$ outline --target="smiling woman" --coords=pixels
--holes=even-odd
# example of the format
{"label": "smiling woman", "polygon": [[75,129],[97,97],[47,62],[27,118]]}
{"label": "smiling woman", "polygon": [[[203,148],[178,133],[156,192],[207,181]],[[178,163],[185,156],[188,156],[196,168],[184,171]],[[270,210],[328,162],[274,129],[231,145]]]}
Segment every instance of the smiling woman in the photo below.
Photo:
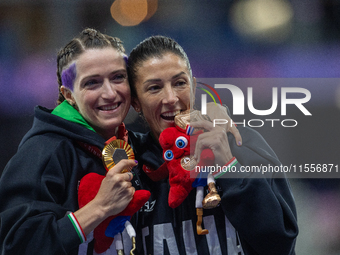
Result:
{"label": "smiling woman", "polygon": [[126,116],[130,106],[130,91],[127,78],[126,64],[124,59],[124,55],[113,48],[107,47],[102,49],[89,49],[79,56],[63,74],[75,65],[77,71],[77,75],[74,81],[73,92],[68,86],[61,86],[61,92],[68,102],[76,107],[87,122],[100,134],[107,140],[116,134],[118,127]]}
{"label": "smiling woman", "polygon": [[[79,251],[85,251],[85,254],[92,254],[94,248],[86,242],[87,236],[108,217],[123,212],[132,199],[135,191],[130,181],[132,173],[122,173],[122,169],[130,169],[137,164],[134,160],[122,160],[107,172],[98,154],[92,152],[102,151],[106,140],[114,136],[127,142],[127,132],[122,122],[130,107],[130,90],[127,78],[126,59],[125,51],[120,40],[103,34],[93,29],[86,29],[58,52],[57,65],[57,72],[59,87],[59,95],[58,106],[52,110],[39,106],[35,108],[35,117],[33,126],[23,139],[16,154],[7,164],[0,181],[0,249],[2,254],[80,254]],[[99,189],[93,200],[79,208],[78,199],[78,189],[80,181],[90,173],[102,176]],[[92,194],[93,190],[87,191]]]}
{"label": "smiling woman", "polygon": [[136,93],[140,96],[133,101],[133,105],[136,110],[142,112],[151,129],[157,138],[166,127],[174,126],[174,119],[175,115],[190,108],[191,76],[186,64],[181,58],[176,55],[170,53],[158,58],[152,58],[145,61],[138,71],[139,76],[135,83]]}
{"label": "smiling woman", "polygon": [[[183,182],[188,171],[181,159],[174,171],[168,170],[166,161],[175,158],[173,150],[163,152],[159,142],[161,132],[176,141],[177,136],[174,120],[175,114],[191,109],[195,87],[195,79],[192,75],[189,61],[182,47],[173,39],[162,36],[154,36],[144,40],[131,51],[128,61],[128,72],[132,95],[132,103],[136,111],[143,114],[150,127],[150,132],[145,134],[129,132],[129,139],[139,163],[133,183],[136,187],[141,186],[151,192],[151,197],[132,222],[137,230],[137,254],[144,254],[240,254],[244,255],[271,254],[293,255],[297,231],[295,206],[288,182],[282,174],[261,176],[254,174],[241,174],[234,178],[223,172],[213,176],[216,181],[216,188],[213,192],[220,193],[221,205],[205,211],[203,219],[202,200],[196,200],[196,193],[191,191],[191,182]],[[203,149],[210,148],[214,155],[215,165],[223,169],[233,168],[239,171],[242,166],[253,165],[267,165],[280,166],[281,164],[274,152],[257,132],[246,127],[227,126],[223,128],[205,120],[193,123],[191,118],[190,126],[206,130],[197,136],[196,146],[189,151],[195,150],[193,157],[198,163]],[[227,119],[231,123],[226,109],[222,106],[209,105],[207,109],[208,116],[219,119]],[[169,203],[172,183],[188,184],[178,195],[172,208]],[[180,154],[183,144],[176,142],[175,150]],[[201,188],[198,192],[209,193],[208,188]],[[167,143],[171,148],[171,143],[164,138],[162,144]],[[209,232],[202,231],[201,222]],[[226,133],[230,131],[233,135]],[[197,213],[197,223],[195,227]]]}

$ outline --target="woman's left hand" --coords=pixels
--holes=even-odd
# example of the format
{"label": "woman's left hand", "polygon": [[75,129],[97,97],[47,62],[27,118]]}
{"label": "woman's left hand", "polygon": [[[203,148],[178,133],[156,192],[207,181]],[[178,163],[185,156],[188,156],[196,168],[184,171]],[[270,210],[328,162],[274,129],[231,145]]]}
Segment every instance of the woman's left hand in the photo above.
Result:
{"label": "woman's left hand", "polygon": [[217,126],[214,127],[212,122],[206,121],[198,121],[189,124],[195,128],[203,128],[207,131],[199,135],[196,144],[194,157],[199,163],[201,152],[206,148],[210,148],[214,154],[215,158],[215,163],[219,165],[219,166],[223,166],[230,161],[233,157],[228,141],[227,132],[223,127]]}

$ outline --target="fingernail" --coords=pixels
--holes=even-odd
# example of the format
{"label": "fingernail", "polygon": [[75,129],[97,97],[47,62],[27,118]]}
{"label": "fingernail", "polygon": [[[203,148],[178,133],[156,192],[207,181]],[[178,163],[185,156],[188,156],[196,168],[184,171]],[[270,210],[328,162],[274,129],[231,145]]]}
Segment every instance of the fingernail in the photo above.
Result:
{"label": "fingernail", "polygon": [[135,160],[135,163],[138,164],[138,162],[139,161]]}
{"label": "fingernail", "polygon": [[130,172],[128,172],[129,176],[129,180],[130,182],[133,178],[133,174]]}
{"label": "fingernail", "polygon": [[241,146],[242,144],[241,140],[240,142],[239,140],[238,145]]}

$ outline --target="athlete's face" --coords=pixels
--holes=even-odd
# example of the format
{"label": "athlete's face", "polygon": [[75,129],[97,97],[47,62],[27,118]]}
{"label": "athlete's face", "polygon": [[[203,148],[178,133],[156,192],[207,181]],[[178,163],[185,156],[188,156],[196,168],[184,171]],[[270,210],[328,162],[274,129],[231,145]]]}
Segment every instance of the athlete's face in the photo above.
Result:
{"label": "athlete's face", "polygon": [[127,114],[131,103],[130,94],[130,90],[127,77],[126,63],[123,57],[123,54],[110,47],[100,49],[91,49],[87,50],[79,56],[75,62],[76,68],[76,78],[74,82],[73,91],[68,90],[64,88],[65,93],[63,93],[66,99],[72,104],[76,104],[80,113],[89,124],[93,127],[95,131],[102,135],[104,138],[108,139],[115,135],[116,128],[121,124]]}
{"label": "athlete's face", "polygon": [[142,112],[154,135],[158,138],[161,132],[166,128],[174,125],[174,116],[178,113],[186,110],[190,108],[190,101],[191,81],[190,73],[184,60],[178,56],[172,53],[168,53],[160,57],[152,57],[143,62],[136,73],[136,80],[135,85],[137,97],[133,101],[133,106],[137,112],[143,111]]}

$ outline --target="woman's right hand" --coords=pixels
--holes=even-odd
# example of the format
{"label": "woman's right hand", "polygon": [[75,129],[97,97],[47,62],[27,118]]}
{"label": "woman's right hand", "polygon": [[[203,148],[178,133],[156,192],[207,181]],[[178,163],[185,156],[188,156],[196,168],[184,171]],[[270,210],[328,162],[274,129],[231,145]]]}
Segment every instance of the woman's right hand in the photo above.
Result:
{"label": "woman's right hand", "polygon": [[106,175],[102,182],[99,190],[95,198],[94,197],[94,202],[101,208],[106,216],[110,216],[115,215],[123,211],[132,199],[135,191],[135,189],[132,185],[131,182],[133,175],[129,172],[121,173],[125,169],[129,169],[135,166],[136,162],[132,160],[123,159],[116,165],[109,170]]}
{"label": "woman's right hand", "polygon": [[210,102],[208,103],[207,104],[207,114],[210,118],[212,120],[217,119],[221,119],[227,121],[227,124],[217,124],[222,127],[226,130],[226,131],[231,133],[234,135],[236,144],[237,146],[241,146],[242,144],[242,138],[237,128],[228,114],[227,110],[224,106]]}
{"label": "woman's right hand", "polygon": [[130,169],[138,164],[133,160],[123,159],[116,165],[110,169],[105,177],[102,181],[98,192],[94,199],[77,211],[74,214],[86,236],[104,220],[109,217],[120,213],[126,208],[132,199],[136,189],[132,186],[131,181],[133,176],[131,172],[121,173],[125,169]]}

